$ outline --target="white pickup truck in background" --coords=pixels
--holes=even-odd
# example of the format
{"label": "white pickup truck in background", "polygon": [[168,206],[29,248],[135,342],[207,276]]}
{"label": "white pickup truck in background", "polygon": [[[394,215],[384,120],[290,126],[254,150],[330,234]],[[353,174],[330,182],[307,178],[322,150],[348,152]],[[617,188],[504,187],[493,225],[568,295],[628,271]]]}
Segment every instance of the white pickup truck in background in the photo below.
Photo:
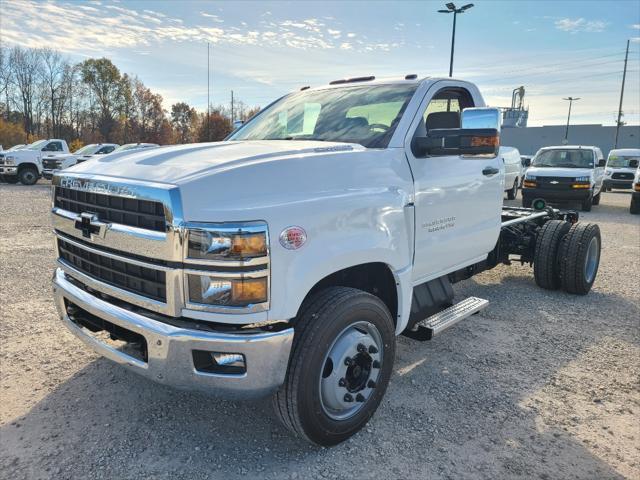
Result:
{"label": "white pickup truck in background", "polygon": [[530,264],[539,287],[586,295],[596,279],[601,241],[598,225],[578,222],[578,214],[539,206],[538,210],[504,206],[505,164],[499,156],[500,111],[486,107],[475,84],[450,78],[423,78],[411,75],[395,79],[355,78],[290,93],[260,112],[223,142],[172,146],[113,154],[54,174],[52,219],[58,257],[53,283],[55,301],[64,324],[92,349],[127,368],[160,383],[230,398],[247,398],[272,395],[276,414],[286,427],[310,442],[330,446],[349,438],[369,421],[385,394],[392,373],[398,334],[424,341],[487,306],[487,300],[471,297],[455,303],[453,284],[499,265]]}
{"label": "white pickup truck in background", "polygon": [[42,160],[44,156],[54,153],[69,153],[69,149],[65,140],[59,139],[48,139],[44,140],[40,140],[18,150],[4,152],[0,153],[0,179],[9,183],[15,183],[20,182],[24,185],[32,185],[36,183],[43,173]]}
{"label": "white pickup truck in background", "polygon": [[60,170],[68,168],[74,165],[98,156],[109,154],[120,145],[111,143],[98,143],[84,146],[72,153],[52,154],[45,156],[42,161],[43,169],[42,177],[51,179],[55,170]]}

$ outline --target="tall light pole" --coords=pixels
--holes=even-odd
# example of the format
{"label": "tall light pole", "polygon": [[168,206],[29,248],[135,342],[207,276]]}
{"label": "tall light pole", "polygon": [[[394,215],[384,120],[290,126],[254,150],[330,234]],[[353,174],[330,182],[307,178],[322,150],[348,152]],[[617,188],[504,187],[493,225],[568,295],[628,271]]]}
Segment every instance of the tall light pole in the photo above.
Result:
{"label": "tall light pole", "polygon": [[562,99],[569,101],[569,106],[567,122],[565,133],[565,138],[564,136],[565,145],[568,141],[568,135],[570,119],[571,112],[572,102],[580,100],[580,97],[568,97]]}
{"label": "tall light pole", "polygon": [[474,4],[468,4],[461,7],[457,9],[454,3],[450,2],[445,5],[447,9],[438,10],[439,13],[444,13],[446,14],[453,13],[453,25],[451,45],[450,63],[449,72],[449,77],[452,77],[453,69],[454,50],[455,42],[456,22],[457,14],[463,13],[474,6]]}

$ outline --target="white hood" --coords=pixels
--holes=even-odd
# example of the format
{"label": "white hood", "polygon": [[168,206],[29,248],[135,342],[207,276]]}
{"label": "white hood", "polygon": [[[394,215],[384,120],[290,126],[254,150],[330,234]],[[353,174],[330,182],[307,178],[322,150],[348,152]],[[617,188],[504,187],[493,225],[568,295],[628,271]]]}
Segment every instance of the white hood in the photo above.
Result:
{"label": "white hood", "polygon": [[[101,158],[93,158],[91,162],[83,162],[69,169],[70,172],[95,174],[179,185],[200,179],[205,176],[242,169],[254,165],[343,152],[366,151],[362,145],[332,142],[272,140],[274,141],[240,141],[193,144],[144,149],[107,155]],[[287,174],[284,165],[282,175]]]}
{"label": "white hood", "polygon": [[578,168],[556,167],[535,167],[533,166],[527,169],[526,175],[530,177],[532,176],[547,177],[555,177],[572,178],[586,176],[593,178],[593,174],[594,170],[591,168]]}

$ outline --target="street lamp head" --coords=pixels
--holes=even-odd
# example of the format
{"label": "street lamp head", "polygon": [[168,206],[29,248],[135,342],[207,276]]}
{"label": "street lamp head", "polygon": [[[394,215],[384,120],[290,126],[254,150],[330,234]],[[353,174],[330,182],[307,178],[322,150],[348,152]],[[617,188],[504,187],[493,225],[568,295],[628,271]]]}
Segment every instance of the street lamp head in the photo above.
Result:
{"label": "street lamp head", "polygon": [[456,10],[455,4],[452,2],[450,2],[445,5],[450,11],[452,11]]}
{"label": "street lamp head", "polygon": [[469,4],[465,5],[458,10],[463,11],[464,11],[473,7],[475,5],[471,3],[472,4]]}
{"label": "street lamp head", "polygon": [[446,13],[444,14],[452,13],[452,11],[450,10],[438,10],[439,13]]}

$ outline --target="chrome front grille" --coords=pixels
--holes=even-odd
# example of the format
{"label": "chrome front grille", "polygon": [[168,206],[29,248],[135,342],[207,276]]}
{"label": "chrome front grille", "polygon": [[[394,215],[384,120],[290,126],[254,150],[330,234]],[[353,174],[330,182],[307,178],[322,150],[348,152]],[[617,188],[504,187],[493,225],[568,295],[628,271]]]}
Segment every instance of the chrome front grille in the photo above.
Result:
{"label": "chrome front grille", "polygon": [[611,177],[612,179],[623,180],[630,180],[630,181],[634,179],[634,174],[629,172],[614,172]]}
{"label": "chrome front grille", "polygon": [[53,158],[44,158],[42,162],[44,170],[45,169],[59,169],[62,163],[58,160]]}
{"label": "chrome front grille", "polygon": [[269,286],[270,274],[269,253],[265,257],[218,261],[187,258],[187,229],[202,227],[202,224],[191,224],[184,220],[178,186],[61,171],[52,178],[53,192],[52,219],[58,254],[58,264],[66,275],[79,281],[98,296],[102,294],[164,315],[214,321],[221,321],[221,317],[212,314],[223,314],[227,323],[242,323],[243,318],[233,314],[253,314],[252,321],[266,321],[270,301],[246,306],[203,305],[191,302],[188,293],[188,276],[199,275],[225,279],[266,278]]}
{"label": "chrome front grille", "polygon": [[97,214],[101,221],[108,222],[161,232],[166,230],[166,219],[163,205],[159,202],[81,191],[57,186],[54,192],[54,206],[75,213],[89,212]]}
{"label": "chrome front grille", "polygon": [[81,272],[103,282],[121,289],[166,303],[166,273],[158,269],[131,263],[129,261],[117,259],[97,252],[85,249],[79,242],[73,242],[57,237],[59,258],[71,265]]}

